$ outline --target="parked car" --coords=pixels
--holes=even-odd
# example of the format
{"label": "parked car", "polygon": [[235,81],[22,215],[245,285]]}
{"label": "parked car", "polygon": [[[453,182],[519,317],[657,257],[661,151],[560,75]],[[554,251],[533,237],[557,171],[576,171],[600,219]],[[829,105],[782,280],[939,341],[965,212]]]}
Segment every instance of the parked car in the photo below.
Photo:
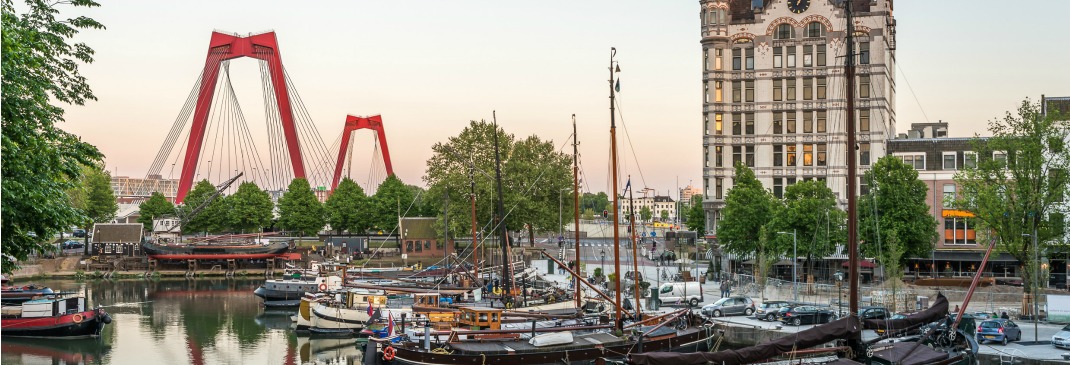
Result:
{"label": "parked car", "polygon": [[1002,345],[1006,345],[1009,341],[1017,341],[1021,339],[1021,330],[1014,322],[1009,319],[990,319],[982,322],[978,325],[977,330],[976,339],[979,344],[988,341],[1000,342]]}
{"label": "parked car", "polygon": [[65,249],[77,249],[84,248],[84,244],[82,242],[74,240],[69,240],[64,242],[62,248]]}
{"label": "parked car", "polygon": [[86,235],[86,231],[82,229],[74,229],[72,233],[73,237],[82,238],[84,238]]}
{"label": "parked car", "polygon": [[756,307],[755,316],[756,319],[768,321],[775,321],[779,319],[778,316],[779,311],[783,308],[795,305],[795,303],[790,301],[767,301],[761,303]]}
{"label": "parked car", "polygon": [[799,305],[801,306],[787,307],[782,310],[782,316],[781,321],[786,324],[800,325],[805,324],[828,323],[835,319],[836,315],[830,308],[808,305]]}
{"label": "parked car", "polygon": [[716,317],[732,315],[740,315],[749,316],[755,312],[755,303],[751,298],[743,296],[732,296],[734,297],[723,298],[712,304],[708,304],[702,308],[702,314],[711,317]]}
{"label": "parked car", "polygon": [[696,306],[704,299],[701,289],[700,283],[695,281],[677,282],[663,283],[659,288],[659,304],[664,303],[686,303],[692,307]]}
{"label": "parked car", "polygon": [[890,315],[889,311],[886,308],[878,306],[867,306],[859,309],[859,318],[863,320],[868,319],[887,319]]}
{"label": "parked car", "polygon": [[1051,342],[1054,347],[1058,348],[1065,348],[1070,349],[1070,325],[1067,325],[1058,332],[1052,336]]}

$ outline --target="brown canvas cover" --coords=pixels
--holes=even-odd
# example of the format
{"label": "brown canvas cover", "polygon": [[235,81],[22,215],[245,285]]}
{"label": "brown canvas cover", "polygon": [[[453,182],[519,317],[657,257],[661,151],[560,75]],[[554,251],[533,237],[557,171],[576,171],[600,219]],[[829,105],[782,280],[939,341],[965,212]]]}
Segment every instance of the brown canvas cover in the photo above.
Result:
{"label": "brown canvas cover", "polygon": [[863,321],[863,329],[886,329],[891,332],[917,327],[921,325],[938,321],[945,318],[948,314],[949,303],[947,298],[943,295],[938,293],[936,298],[931,307],[923,311],[914,313],[904,318],[898,319],[868,319]]}

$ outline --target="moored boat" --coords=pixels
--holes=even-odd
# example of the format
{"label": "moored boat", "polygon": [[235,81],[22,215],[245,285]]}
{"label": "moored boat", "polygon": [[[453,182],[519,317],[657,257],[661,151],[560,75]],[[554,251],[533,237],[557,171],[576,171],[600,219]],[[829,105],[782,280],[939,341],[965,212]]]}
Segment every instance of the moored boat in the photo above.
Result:
{"label": "moored boat", "polygon": [[45,296],[54,294],[54,291],[50,288],[33,284],[19,287],[9,286],[4,286],[0,292],[0,301],[4,304],[19,304],[40,296]]}
{"label": "moored boat", "polygon": [[264,245],[260,244],[172,244],[164,245],[146,242],[141,245],[147,256],[154,259],[165,260],[232,259],[265,259],[277,257],[286,253],[290,246],[284,242],[272,243]]}
{"label": "moored boat", "polygon": [[337,276],[319,276],[308,279],[304,278],[270,279],[265,281],[265,283],[254,291],[255,295],[263,299],[266,306],[297,306],[301,298],[307,293],[314,293],[331,291],[340,289],[343,284],[342,278]]}
{"label": "moored boat", "polygon": [[86,310],[84,297],[52,298],[35,299],[24,302],[16,306],[5,306],[2,310],[2,320],[3,324],[0,335],[5,336],[29,337],[64,338],[75,338],[98,337],[106,324],[111,323],[112,317],[101,308]]}

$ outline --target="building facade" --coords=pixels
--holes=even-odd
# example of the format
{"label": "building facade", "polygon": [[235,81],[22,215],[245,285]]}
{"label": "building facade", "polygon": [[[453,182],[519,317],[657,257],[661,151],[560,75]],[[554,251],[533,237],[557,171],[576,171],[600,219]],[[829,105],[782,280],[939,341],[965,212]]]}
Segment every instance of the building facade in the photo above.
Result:
{"label": "building facade", "polygon": [[[634,206],[636,214],[641,214],[643,208],[649,208],[652,214],[651,216],[652,220],[674,222],[677,216],[677,208],[674,200],[668,196],[659,196],[655,196],[630,199],[625,198],[621,200],[621,204],[620,208],[627,217],[631,212],[631,207]],[[667,218],[663,220],[663,213],[667,214]]]}
{"label": "building facade", "polygon": [[[815,179],[825,181],[845,206],[846,202],[846,81],[844,75],[846,16],[840,0],[789,1],[785,0],[706,0],[700,2],[703,90],[703,207],[706,213],[707,236],[715,237],[726,194],[733,185],[734,163],[742,163],[753,169],[758,179],[780,198],[785,188],[799,181]],[[894,69],[895,31],[891,0],[853,0],[856,52],[856,122],[858,134],[859,179],[872,162],[886,153],[886,141],[895,131],[895,92]]]}
{"label": "building facade", "polygon": [[153,192],[159,192],[165,196],[169,201],[174,202],[177,195],[178,179],[165,179],[158,175],[150,175],[145,178],[135,178],[124,176],[113,176],[111,179],[111,187],[114,195],[119,203],[129,203],[138,204],[149,198]]}

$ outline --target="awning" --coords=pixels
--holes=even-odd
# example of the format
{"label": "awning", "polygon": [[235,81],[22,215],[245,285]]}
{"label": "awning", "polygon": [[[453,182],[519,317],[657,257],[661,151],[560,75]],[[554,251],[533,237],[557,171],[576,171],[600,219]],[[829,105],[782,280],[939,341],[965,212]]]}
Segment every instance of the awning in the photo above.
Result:
{"label": "awning", "polygon": [[[923,261],[927,260],[946,261],[972,261],[979,262],[983,259],[984,252],[978,251],[934,251],[932,258],[915,258],[915,260]],[[997,254],[993,253],[989,258],[989,262],[1018,262],[1018,260],[1008,253],[1001,253]]]}
{"label": "awning", "polygon": [[973,218],[976,216],[972,212],[961,210],[947,209],[942,210],[942,217],[947,218]]}
{"label": "awning", "polygon": [[[876,266],[874,263],[866,261],[859,261],[859,267],[864,268],[875,268]],[[844,262],[842,266],[845,267],[849,267],[849,262]]]}

